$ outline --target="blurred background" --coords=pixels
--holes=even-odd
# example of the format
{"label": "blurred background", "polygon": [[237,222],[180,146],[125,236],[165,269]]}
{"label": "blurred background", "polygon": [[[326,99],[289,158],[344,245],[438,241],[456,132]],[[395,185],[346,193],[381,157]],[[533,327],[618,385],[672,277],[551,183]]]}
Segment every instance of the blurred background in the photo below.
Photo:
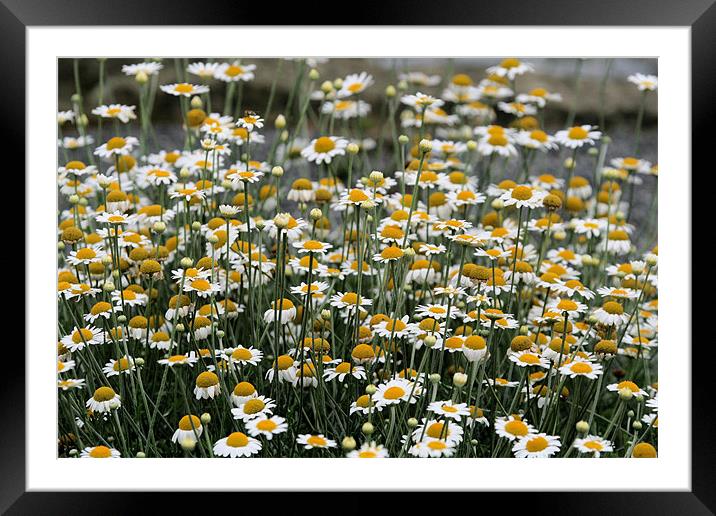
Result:
{"label": "blurred background", "polygon": [[[626,80],[633,73],[658,74],[657,59],[637,58],[530,58],[524,60],[534,65],[535,71],[518,77],[516,84],[517,94],[539,86],[562,95],[562,102],[551,102],[545,112],[544,129],[551,134],[565,127],[573,110],[575,124],[599,125],[612,138],[605,165],[613,158],[633,155],[636,123],[642,95],[635,85]],[[502,57],[489,58],[351,58],[317,59],[316,67],[321,74],[314,89],[319,88],[321,82],[364,71],[374,76],[375,84],[360,94],[361,98],[372,105],[372,111],[362,124],[367,138],[390,138],[389,131],[384,130],[385,87],[398,84],[400,73],[419,72],[441,76],[441,84],[427,88],[409,87],[405,94],[420,91],[440,97],[443,88],[455,73],[469,74],[475,84],[487,76],[486,68],[498,64]],[[297,77],[307,69],[300,59],[241,58],[241,64],[256,64],[255,79],[242,85],[242,108],[264,115],[270,90],[277,76],[272,110],[262,131],[270,142],[273,137],[273,119],[286,106]],[[180,148],[183,138],[179,102],[176,97],[156,91],[152,117],[155,143],[165,149]],[[127,77],[121,72],[122,65],[146,61],[152,58],[105,59],[105,77],[103,87],[103,103],[138,104],[138,85],[133,77]],[[83,96],[83,112],[88,113],[100,103],[99,59],[83,58],[77,60],[77,77]],[[638,157],[657,164],[657,91],[647,95]],[[231,62],[235,58],[161,58],[164,67],[156,79],[157,85],[186,81],[198,84],[203,80],[185,72],[188,64],[199,61]],[[72,110],[71,97],[75,92],[74,59],[58,59],[58,110]],[[655,197],[657,177],[647,177],[636,190],[633,222],[649,218],[651,201]],[[539,173],[558,173],[567,154],[562,151],[545,155]],[[216,80],[210,80],[211,99],[215,112],[223,108],[226,84]],[[575,174],[591,177],[594,171],[593,159],[578,159]],[[88,134],[96,135],[97,116],[89,115]],[[514,117],[500,112],[496,123],[507,125]],[[126,134],[137,134],[137,122],[126,127]],[[298,103],[293,101],[294,112],[285,113],[290,120],[295,117]],[[514,162],[505,169],[507,177],[512,177]],[[255,157],[261,160],[263,150],[257,149]],[[385,164],[373,162],[380,171]],[[311,109],[318,109],[318,104],[314,102]],[[289,171],[289,175],[298,174],[296,170]]]}

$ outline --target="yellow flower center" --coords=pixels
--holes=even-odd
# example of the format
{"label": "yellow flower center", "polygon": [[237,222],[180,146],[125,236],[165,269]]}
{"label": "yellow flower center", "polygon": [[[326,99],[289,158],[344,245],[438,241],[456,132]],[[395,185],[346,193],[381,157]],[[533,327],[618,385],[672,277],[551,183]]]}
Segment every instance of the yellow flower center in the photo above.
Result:
{"label": "yellow flower center", "polygon": [[588,132],[580,126],[576,126],[569,129],[568,134],[568,138],[575,140],[580,140],[584,139],[588,137]]}
{"label": "yellow flower center", "polygon": [[81,329],[77,330],[73,333],[72,337],[72,341],[77,344],[88,341],[92,339],[93,335],[92,331],[86,328]]}
{"label": "yellow flower center", "polygon": [[307,439],[307,443],[313,446],[318,447],[322,447],[326,446],[327,442],[324,438],[320,437],[321,436],[312,435]]}
{"label": "yellow flower center", "polygon": [[521,64],[520,60],[515,58],[507,58],[502,61],[500,65],[502,68],[509,69],[517,67]]}
{"label": "yellow flower center", "polygon": [[251,395],[256,392],[255,388],[251,383],[247,382],[239,382],[235,387],[233,393],[237,396],[247,396]]}
{"label": "yellow flower center", "polygon": [[369,199],[368,195],[360,189],[352,189],[348,196],[350,201],[356,203],[363,202]]}
{"label": "yellow flower center", "polygon": [[617,302],[613,301],[609,301],[603,304],[603,309],[608,313],[614,315],[619,315],[623,314],[623,308],[621,304]]}
{"label": "yellow flower center", "polygon": [[517,420],[512,420],[507,422],[504,428],[506,432],[512,435],[519,436],[524,436],[528,434],[529,430],[527,426],[524,422]]}
{"label": "yellow flower center", "polygon": [[271,432],[275,430],[278,426],[275,422],[269,419],[265,419],[258,422],[256,426],[258,430],[264,431]]}
{"label": "yellow flower center", "polygon": [[570,370],[575,373],[580,374],[586,374],[591,373],[593,369],[589,363],[585,362],[575,362],[570,366]]}
{"label": "yellow flower center", "polygon": [[515,199],[522,200],[527,200],[531,199],[532,195],[532,189],[528,186],[520,185],[513,188],[511,196]]}
{"label": "yellow flower center", "polygon": [[246,360],[244,361],[251,360],[251,359],[253,355],[252,355],[251,351],[245,348],[241,347],[242,348],[238,348],[232,352],[232,358],[236,359],[237,360]]}
{"label": "yellow flower center", "polygon": [[400,387],[396,386],[392,386],[385,391],[384,396],[385,399],[393,400],[398,399],[405,395],[405,390]]}
{"label": "yellow flower center", "polygon": [[226,443],[229,446],[235,448],[241,448],[247,446],[249,442],[248,437],[244,433],[240,432],[234,432],[228,436]]}
{"label": "yellow flower center", "polygon": [[124,138],[120,137],[112,137],[106,144],[107,151],[108,150],[112,150],[121,148],[125,146],[126,145],[126,141]]}
{"label": "yellow flower center", "polygon": [[319,138],[318,138],[314,144],[314,148],[315,152],[320,153],[326,153],[334,149],[336,146],[335,142],[329,137],[324,136]]}
{"label": "yellow flower center", "polygon": [[530,452],[538,452],[543,450],[550,444],[544,437],[538,436],[529,440],[526,444],[526,449]]}
{"label": "yellow flower center", "polygon": [[79,249],[76,253],[76,257],[81,260],[86,260],[95,258],[97,256],[95,251],[93,249],[89,248],[81,248],[83,249]]}
{"label": "yellow flower center", "polygon": [[89,455],[93,458],[111,458],[111,451],[108,447],[101,445],[95,447],[90,451]]}
{"label": "yellow flower center", "polygon": [[254,398],[247,401],[243,406],[243,410],[245,414],[255,414],[261,411],[265,408],[265,404],[261,399]]}
{"label": "yellow flower center", "polygon": [[219,381],[218,376],[214,373],[210,371],[205,371],[198,376],[196,380],[196,386],[201,388],[205,388],[213,386],[218,385]]}
{"label": "yellow flower center", "polygon": [[108,401],[115,397],[115,391],[110,387],[104,386],[98,388],[95,392],[93,396],[94,400],[99,402]]}
{"label": "yellow flower center", "polygon": [[314,240],[309,240],[303,243],[303,248],[311,251],[320,250],[324,249],[323,248],[323,244],[321,242]]}
{"label": "yellow flower center", "polygon": [[194,89],[193,85],[186,83],[179,83],[181,84],[177,84],[174,88],[176,92],[184,94],[191,93]]}

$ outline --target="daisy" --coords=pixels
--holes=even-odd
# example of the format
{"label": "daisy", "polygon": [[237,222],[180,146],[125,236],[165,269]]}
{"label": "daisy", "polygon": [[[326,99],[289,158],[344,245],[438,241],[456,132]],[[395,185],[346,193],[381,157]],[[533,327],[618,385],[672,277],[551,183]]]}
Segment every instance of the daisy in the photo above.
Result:
{"label": "daisy", "polygon": [[240,419],[246,422],[252,419],[262,417],[266,417],[271,414],[276,405],[274,401],[262,395],[248,400],[237,408],[232,408],[231,411],[234,419]]}
{"label": "daisy", "polygon": [[416,389],[411,398],[411,393],[414,390],[413,383],[405,379],[392,379],[385,383],[378,384],[377,392],[374,394],[373,399],[377,406],[386,406],[400,403],[402,401],[406,401],[410,400],[410,403],[415,403],[417,399],[418,389]]}
{"label": "daisy", "polygon": [[183,354],[173,355],[166,358],[161,359],[157,361],[159,364],[164,365],[171,367],[183,365],[187,365],[191,368],[199,359],[194,351],[192,351],[187,354]]}
{"label": "daisy", "polygon": [[418,305],[414,314],[418,317],[430,317],[439,320],[448,318],[453,319],[457,318],[459,316],[460,312],[458,308],[450,305],[448,313],[448,305],[430,304],[426,305]]}
{"label": "daisy", "polygon": [[113,118],[117,119],[123,123],[126,123],[137,118],[134,112],[137,106],[131,106],[119,104],[113,104],[109,105],[102,105],[97,107],[92,110],[92,114],[97,115],[103,118]]}
{"label": "daisy", "polygon": [[559,368],[560,374],[567,375],[571,378],[574,378],[579,376],[583,376],[589,379],[595,379],[603,373],[602,367],[600,364],[591,362],[577,357],[572,361],[567,363]]}
{"label": "daisy", "polygon": [[610,441],[595,435],[588,435],[583,438],[576,438],[572,446],[575,448],[581,453],[588,454],[592,454],[595,458],[599,458],[601,453],[608,453],[613,451],[613,446]]}
{"label": "daisy", "polygon": [[429,419],[423,418],[420,425],[415,428],[412,434],[413,439],[417,442],[422,439],[436,440],[440,440],[452,446],[461,443],[463,436],[463,429],[461,425],[457,424],[452,424],[447,420],[439,421],[435,419]]}
{"label": "daisy", "polygon": [[601,137],[602,133],[598,131],[592,130],[597,126],[585,125],[580,126],[575,126],[565,130],[558,131],[555,135],[555,140],[562,145],[571,149],[576,149],[581,147],[586,144],[592,145]]}
{"label": "daisy", "polygon": [[333,448],[337,446],[335,441],[327,438],[322,434],[299,434],[296,440],[297,443],[303,445],[305,449],[309,450],[314,448],[319,449],[329,448]]}
{"label": "daisy", "polygon": [[113,315],[113,306],[109,303],[105,301],[101,301],[94,304],[91,308],[89,312],[82,317],[86,320],[91,323],[95,322],[99,318],[103,318],[109,320]]}
{"label": "daisy", "polygon": [[478,151],[484,156],[488,156],[496,154],[506,158],[512,157],[517,155],[517,151],[514,145],[505,134],[491,134],[482,138],[478,144]]}
{"label": "daisy", "polygon": [[526,436],[521,438],[513,445],[512,450],[517,458],[544,458],[549,457],[560,451],[561,444],[559,436],[553,436],[542,433]]}
{"label": "daisy", "polygon": [[301,155],[309,162],[315,162],[318,166],[322,163],[330,164],[334,157],[345,154],[345,149],[348,144],[348,140],[334,136],[322,136],[311,141],[310,144],[301,151]]}
{"label": "daisy", "polygon": [[140,73],[144,73],[148,76],[156,75],[160,71],[163,69],[163,65],[159,62],[153,61],[148,62],[144,62],[135,64],[127,65],[122,65],[122,72],[129,76],[135,76]]}
{"label": "daisy", "polygon": [[197,376],[195,383],[194,393],[197,400],[202,399],[213,399],[220,391],[220,386],[219,377],[214,372],[208,371],[204,371]]}
{"label": "daisy", "polygon": [[391,319],[382,322],[375,327],[375,332],[382,337],[391,338],[400,338],[410,336],[414,331],[414,326],[408,323],[409,319],[408,314],[399,319]]}
{"label": "daisy", "polygon": [[408,453],[413,456],[423,458],[431,457],[435,458],[440,457],[449,457],[453,455],[455,451],[455,447],[452,444],[440,439],[426,438],[417,442],[409,448]]}
{"label": "daisy", "polygon": [[487,68],[487,74],[493,74],[499,77],[505,77],[512,81],[518,76],[525,74],[525,73],[534,71],[534,67],[529,63],[523,62],[516,58],[507,58],[502,60],[500,64]]}
{"label": "daisy", "polygon": [[627,80],[632,83],[638,86],[639,91],[653,91],[657,89],[658,85],[658,80],[657,76],[653,75],[647,75],[638,73],[628,76]]}
{"label": "daisy", "polygon": [[614,392],[618,392],[622,390],[622,389],[626,389],[632,392],[636,396],[648,397],[648,393],[642,389],[635,383],[631,381],[625,380],[618,383],[611,384],[607,386],[607,390]]}
{"label": "daisy", "polygon": [[418,92],[413,95],[406,95],[400,98],[402,103],[415,108],[421,111],[425,110],[429,107],[433,107],[433,108],[442,106],[445,103],[441,100],[429,95]]}
{"label": "daisy", "polygon": [[500,436],[512,441],[533,435],[534,435],[536,431],[534,427],[526,422],[527,421],[516,415],[511,415],[507,417],[500,417],[495,420],[495,432]]}
{"label": "daisy", "polygon": [[263,436],[268,440],[272,440],[273,436],[288,431],[288,425],[282,417],[274,415],[269,417],[263,417],[255,418],[245,423],[246,428],[250,435],[254,437]]}
{"label": "daisy", "polygon": [[162,85],[159,87],[162,91],[171,95],[178,96],[191,97],[195,95],[198,95],[209,92],[209,87],[205,85],[196,85],[188,83],[176,83],[172,84]]}
{"label": "daisy", "polygon": [[347,454],[347,458],[386,458],[389,456],[387,451],[382,445],[378,445],[373,441],[369,443],[365,442],[359,449],[351,451]]}
{"label": "daisy", "polygon": [[84,379],[64,379],[62,380],[58,379],[58,388],[60,388],[64,391],[75,388],[79,389],[84,387],[86,380]]}
{"label": "daisy", "polygon": [[117,360],[111,359],[103,368],[103,372],[106,377],[117,376],[121,374],[128,374],[136,369],[134,358],[126,356]]}
{"label": "daisy", "polygon": [[94,412],[102,413],[109,412],[114,409],[119,409],[121,406],[121,400],[119,395],[110,387],[107,386],[103,386],[96,389],[92,397],[87,400],[86,407]]}
{"label": "daisy", "polygon": [[501,195],[500,198],[504,203],[505,206],[514,206],[517,208],[521,208],[526,207],[532,209],[542,206],[542,202],[547,193],[543,191],[537,190],[525,185],[518,185]]}
{"label": "daisy", "polygon": [[88,326],[81,328],[75,326],[73,332],[63,337],[60,342],[72,352],[84,349],[85,345],[94,345],[102,343],[101,337],[103,333],[102,330],[92,326]]}
{"label": "daisy", "polygon": [[332,248],[331,244],[322,242],[315,240],[308,240],[303,242],[293,242],[293,247],[297,249],[299,254],[309,253],[323,255]]}
{"label": "daisy", "polygon": [[624,313],[624,309],[622,305],[615,301],[606,301],[603,305],[592,312],[592,314],[599,323],[606,325],[618,325],[625,324],[629,319],[629,314]]}
{"label": "daisy", "polygon": [[247,82],[254,79],[254,70],[256,69],[256,65],[250,64],[240,64],[238,60],[231,63],[224,63],[218,66],[215,72],[215,78],[227,83],[232,82]]}
{"label": "daisy", "polygon": [[243,365],[250,364],[255,366],[259,364],[263,357],[263,352],[250,346],[249,348],[246,348],[241,345],[235,348],[227,348],[225,352],[230,362]]}
{"label": "daisy", "polygon": [[121,156],[130,154],[135,146],[139,144],[139,140],[137,138],[130,136],[122,137],[116,136],[111,138],[106,142],[95,149],[94,154],[104,158],[113,158],[116,156]]}
{"label": "daisy", "polygon": [[257,454],[261,451],[262,447],[261,443],[255,438],[246,436],[243,432],[233,432],[227,437],[218,440],[213,447],[214,456],[235,458],[240,457],[249,457]]}
{"label": "daisy", "polygon": [[429,403],[427,410],[435,414],[444,418],[449,418],[458,421],[460,420],[462,416],[470,416],[470,410],[466,403],[455,403],[449,400],[447,401],[437,401]]}
{"label": "daisy", "polygon": [[557,93],[552,93],[541,87],[537,87],[525,93],[517,95],[516,99],[518,102],[535,104],[542,109],[548,102],[561,102],[562,98],[561,94]]}
{"label": "daisy", "polygon": [[348,362],[342,361],[334,367],[328,368],[325,369],[323,374],[327,382],[336,379],[340,382],[343,382],[348,375],[349,375],[357,379],[361,379],[365,380],[367,378],[365,368],[359,365],[355,366]]}
{"label": "daisy", "polygon": [[174,433],[172,437],[172,442],[182,444],[186,442],[196,443],[203,432],[203,428],[200,418],[194,415],[185,415],[179,421],[177,430]]}
{"label": "daisy", "polygon": [[351,74],[347,76],[343,80],[342,86],[340,90],[338,90],[337,95],[339,98],[343,98],[363,92],[363,91],[374,83],[373,77],[366,72],[362,72],[359,74]]}
{"label": "daisy", "polygon": [[268,323],[273,323],[276,316],[279,323],[284,324],[292,321],[296,316],[296,309],[294,303],[287,299],[284,298],[272,301],[270,309],[264,312],[264,321]]}
{"label": "daisy", "polygon": [[360,396],[357,400],[351,403],[349,411],[349,414],[359,413],[364,415],[373,412],[378,412],[382,411],[383,406],[377,406],[373,403],[370,395],[365,394]]}
{"label": "daisy", "polygon": [[214,78],[217,70],[219,66],[219,63],[212,63],[197,62],[187,65],[187,71],[192,74],[206,80]]}
{"label": "daisy", "polygon": [[93,245],[95,246],[83,247],[71,252],[66,258],[66,261],[74,266],[85,265],[89,265],[93,263],[100,263],[106,254],[99,245]]}
{"label": "daisy", "polygon": [[83,449],[80,455],[80,458],[120,458],[121,454],[118,450],[102,445],[91,447],[87,447]]}

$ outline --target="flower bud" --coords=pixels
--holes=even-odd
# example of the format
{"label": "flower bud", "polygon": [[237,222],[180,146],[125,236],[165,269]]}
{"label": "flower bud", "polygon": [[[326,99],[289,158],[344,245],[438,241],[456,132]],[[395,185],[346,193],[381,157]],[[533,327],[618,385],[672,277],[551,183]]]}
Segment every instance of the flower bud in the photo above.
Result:
{"label": "flower bud", "polygon": [[162,221],[158,221],[153,224],[152,228],[154,232],[158,233],[162,233],[166,230],[167,226],[165,225],[167,224]]}
{"label": "flower bud", "polygon": [[359,151],[360,149],[358,145],[354,143],[349,143],[346,148],[347,152],[352,155],[356,155]]}
{"label": "flower bud", "polygon": [[467,384],[468,377],[467,375],[463,373],[458,372],[453,375],[453,385],[458,389],[463,387]]}
{"label": "flower bud", "polygon": [[135,457],[138,458],[146,458],[146,454],[143,452],[140,451],[136,453]]}
{"label": "flower bud", "polygon": [[431,141],[426,139],[422,139],[419,143],[419,148],[420,152],[424,154],[427,153],[431,152],[432,148],[432,143]]}
{"label": "flower bud", "polygon": [[469,140],[466,145],[467,145],[467,150],[474,152],[477,148],[477,142],[473,140]]}
{"label": "flower bud", "polygon": [[504,202],[501,198],[496,198],[491,202],[491,206],[494,210],[498,211],[503,209],[504,207]]}
{"label": "flower bud", "polygon": [[409,138],[407,135],[401,134],[398,138],[398,140],[401,145],[405,145],[409,143]]}
{"label": "flower bud", "polygon": [[203,103],[200,97],[198,96],[193,96],[190,103],[191,107],[195,109],[200,109],[203,107]]}
{"label": "flower bud", "polygon": [[277,115],[274,121],[274,127],[279,130],[284,129],[287,123],[285,116],[282,114],[278,114],[280,115]]}
{"label": "flower bud", "polygon": [[211,415],[208,413],[204,413],[200,415],[200,420],[202,424],[203,425],[208,425],[211,421]]}
{"label": "flower bud", "polygon": [[365,422],[362,426],[361,430],[364,435],[369,435],[373,434],[374,430],[374,426],[369,422]]}
{"label": "flower bud", "polygon": [[377,389],[375,385],[371,384],[370,384],[366,386],[365,391],[368,395],[372,395],[371,396],[377,392]]}
{"label": "flower bud", "polygon": [[426,347],[431,348],[435,346],[437,341],[436,337],[432,335],[427,335],[423,340]]}
{"label": "flower bud", "polygon": [[618,393],[621,399],[625,401],[626,401],[630,400],[633,396],[633,392],[631,389],[624,387],[626,388],[619,389]]}
{"label": "flower bud", "polygon": [[408,419],[407,424],[408,428],[414,428],[418,425],[418,421],[416,418],[412,417]]}
{"label": "flower bud", "polygon": [[331,93],[329,92],[333,91],[333,86],[332,82],[327,80],[322,83],[320,88],[323,93],[326,94]]}
{"label": "flower bud", "polygon": [[429,375],[429,380],[431,383],[435,384],[439,383],[441,379],[441,375],[438,373],[432,373],[434,374]]}
{"label": "flower bud", "polygon": [[105,292],[111,292],[115,290],[115,284],[109,281],[106,281],[102,287]]}
{"label": "flower bud", "polygon": [[141,84],[145,84],[148,80],[149,78],[146,72],[142,71],[140,71],[135,75],[135,79],[137,83]]}
{"label": "flower bud", "polygon": [[395,96],[397,93],[396,89],[393,85],[389,85],[386,87],[385,94],[386,96],[390,98],[395,97]]}
{"label": "flower bud", "polygon": [[271,171],[272,176],[279,178],[283,176],[284,172],[284,171],[283,167],[279,166],[274,166]]}
{"label": "flower bud", "polygon": [[588,433],[590,427],[589,423],[583,420],[581,420],[576,423],[575,427],[577,432],[583,434],[584,434]]}
{"label": "flower bud", "polygon": [[323,214],[321,210],[317,208],[315,208],[311,210],[309,214],[311,219],[315,221],[316,221],[320,220],[323,216]]}
{"label": "flower bud", "polygon": [[348,451],[352,451],[356,446],[356,442],[354,438],[350,436],[345,436],[341,443],[343,450]]}
{"label": "flower bud", "polygon": [[311,69],[309,73],[309,79],[313,81],[318,80],[320,76],[319,72],[315,69]]}
{"label": "flower bud", "polygon": [[181,440],[180,444],[183,450],[189,452],[193,451],[196,445],[196,441],[195,440],[190,438],[186,438]]}

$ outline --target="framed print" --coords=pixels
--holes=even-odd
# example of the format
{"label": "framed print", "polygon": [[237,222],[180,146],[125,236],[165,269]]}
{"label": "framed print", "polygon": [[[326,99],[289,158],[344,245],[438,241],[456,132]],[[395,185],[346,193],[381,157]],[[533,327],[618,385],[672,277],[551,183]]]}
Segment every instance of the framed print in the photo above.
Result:
{"label": "framed print", "polygon": [[217,5],[217,12],[165,2],[111,4],[4,2],[1,12],[9,119],[25,139],[26,296],[24,354],[8,353],[5,410],[4,477],[0,507],[12,514],[64,512],[122,512],[145,492],[183,493],[179,508],[204,491],[234,492],[399,491],[443,497],[446,491],[511,498],[537,512],[596,514],[619,507],[624,513],[712,514],[714,472],[707,362],[691,344],[691,160],[706,153],[708,128],[716,9],[707,1],[686,2],[677,9],[654,2],[581,4],[554,2],[542,9],[500,6],[383,6],[342,23],[314,21],[274,7]]}

